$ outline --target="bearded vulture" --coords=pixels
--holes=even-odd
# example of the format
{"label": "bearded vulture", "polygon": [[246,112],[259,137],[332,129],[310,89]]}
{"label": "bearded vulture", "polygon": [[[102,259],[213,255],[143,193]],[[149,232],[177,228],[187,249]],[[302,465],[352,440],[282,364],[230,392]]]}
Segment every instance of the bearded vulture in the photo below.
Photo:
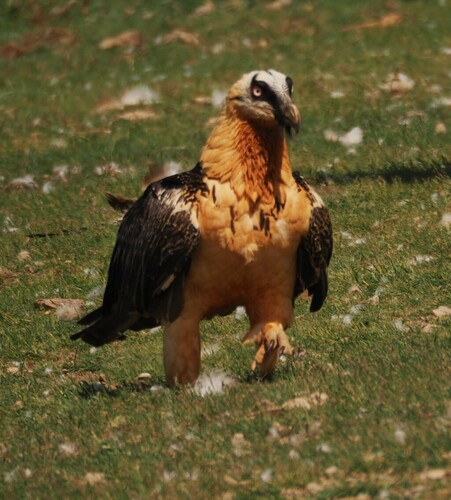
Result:
{"label": "bearded vulture", "polygon": [[292,324],[294,300],[305,290],[311,298],[310,312],[319,311],[328,292],[327,268],[332,255],[332,229],[330,217],[320,197],[307,183],[302,176],[291,169],[285,134],[299,129],[300,115],[291,98],[293,87],[292,79],[274,70],[246,73],[228,92],[222,112],[201,153],[200,160],[191,171],[167,177],[149,185],[142,195],[129,209],[122,220],[113,252],[102,306],[79,321],[86,328],[70,337],[97,346],[123,338],[126,330],[139,330],[160,325],[164,326],[164,368],[168,385],[193,383],[200,373],[200,348],[199,325],[203,319],[231,313],[237,306],[244,306],[250,322],[250,329],[243,339],[244,344],[257,344],[257,351],[251,367],[259,366],[263,376],[273,371],[280,354],[291,355],[293,351],[285,331]]}

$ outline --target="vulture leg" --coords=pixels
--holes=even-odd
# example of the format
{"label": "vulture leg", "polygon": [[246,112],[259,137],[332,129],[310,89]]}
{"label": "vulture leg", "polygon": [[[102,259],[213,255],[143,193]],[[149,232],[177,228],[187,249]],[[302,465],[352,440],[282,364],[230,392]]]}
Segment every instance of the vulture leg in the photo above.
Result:
{"label": "vulture leg", "polygon": [[164,333],[164,365],[167,384],[171,387],[177,384],[185,384],[194,383],[199,376],[200,368],[200,346],[199,321],[181,316],[167,326]]}

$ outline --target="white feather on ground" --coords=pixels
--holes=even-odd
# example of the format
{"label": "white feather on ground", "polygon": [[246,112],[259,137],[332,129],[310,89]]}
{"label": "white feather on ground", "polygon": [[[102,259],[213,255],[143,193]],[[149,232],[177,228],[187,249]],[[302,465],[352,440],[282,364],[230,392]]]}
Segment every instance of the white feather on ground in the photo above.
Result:
{"label": "white feather on ground", "polygon": [[228,374],[222,371],[214,371],[216,372],[205,373],[200,376],[197,380],[193,387],[194,392],[202,397],[212,394],[220,394],[224,392],[231,387],[235,386],[238,382],[235,378]]}

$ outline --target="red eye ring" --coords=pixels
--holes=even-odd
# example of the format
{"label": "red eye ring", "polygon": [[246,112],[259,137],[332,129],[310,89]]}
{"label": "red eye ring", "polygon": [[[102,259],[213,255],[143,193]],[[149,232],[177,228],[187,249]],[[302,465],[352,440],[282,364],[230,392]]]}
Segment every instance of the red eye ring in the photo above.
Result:
{"label": "red eye ring", "polygon": [[261,98],[263,96],[263,92],[261,88],[259,86],[255,85],[251,87],[251,92],[253,96],[253,97],[257,98]]}

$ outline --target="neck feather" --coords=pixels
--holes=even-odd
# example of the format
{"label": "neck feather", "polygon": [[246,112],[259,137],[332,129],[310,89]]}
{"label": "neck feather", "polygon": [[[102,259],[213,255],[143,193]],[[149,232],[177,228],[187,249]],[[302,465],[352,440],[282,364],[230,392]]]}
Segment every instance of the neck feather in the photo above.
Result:
{"label": "neck feather", "polygon": [[228,182],[239,197],[245,196],[254,204],[258,202],[269,203],[274,202],[274,197],[280,203],[285,203],[283,186],[291,185],[293,181],[284,132],[281,126],[277,128],[257,127],[235,115],[223,113],[216,127],[211,134],[201,154],[201,160],[204,170],[209,178],[218,180],[222,183]]}

